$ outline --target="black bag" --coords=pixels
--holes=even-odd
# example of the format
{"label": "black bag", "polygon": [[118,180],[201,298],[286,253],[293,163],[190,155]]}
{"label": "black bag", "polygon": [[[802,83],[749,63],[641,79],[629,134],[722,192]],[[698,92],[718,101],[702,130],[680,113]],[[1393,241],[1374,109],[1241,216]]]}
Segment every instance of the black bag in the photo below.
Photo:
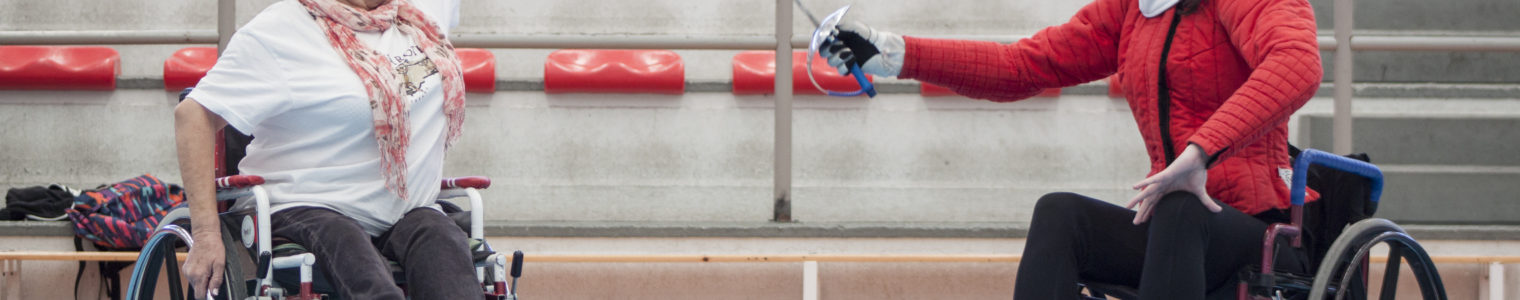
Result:
{"label": "black bag", "polygon": [[53,185],[18,188],[13,188],[8,190],[5,197],[5,207],[0,209],[0,220],[23,220],[58,221],[67,219],[66,210],[73,204],[73,200],[76,194],[66,187],[58,184]]}

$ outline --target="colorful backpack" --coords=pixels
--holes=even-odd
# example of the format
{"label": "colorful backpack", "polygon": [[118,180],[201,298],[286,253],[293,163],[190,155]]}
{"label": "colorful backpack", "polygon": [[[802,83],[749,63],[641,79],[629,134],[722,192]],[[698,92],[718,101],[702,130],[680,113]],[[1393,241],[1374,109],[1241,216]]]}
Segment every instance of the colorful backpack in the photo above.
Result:
{"label": "colorful backpack", "polygon": [[171,209],[184,201],[184,194],[180,186],[166,184],[149,173],[129,180],[86,191],[74,199],[72,208],[66,213],[73,222],[74,231],[77,237],[91,242],[103,249],[119,250],[140,249],[156,227],[161,219]]}

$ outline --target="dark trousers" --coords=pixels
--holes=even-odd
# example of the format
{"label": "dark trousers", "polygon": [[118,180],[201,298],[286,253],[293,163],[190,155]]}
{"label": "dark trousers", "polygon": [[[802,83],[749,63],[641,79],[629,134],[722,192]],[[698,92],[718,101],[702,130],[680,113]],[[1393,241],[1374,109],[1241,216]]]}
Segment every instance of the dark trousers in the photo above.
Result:
{"label": "dark trousers", "polygon": [[401,289],[396,286],[386,259],[398,261],[406,274],[407,289],[413,299],[478,299],[483,295],[475,276],[465,234],[453,221],[442,213],[429,208],[419,208],[409,212],[390,229],[378,237],[370,238],[353,219],[328,209],[309,207],[298,207],[280,211],[272,215],[272,235],[288,239],[307,248],[318,259],[315,267],[324,272],[337,290],[338,295],[345,299],[406,299]]}
{"label": "dark trousers", "polygon": [[[1266,222],[1224,204],[1220,213],[1211,213],[1190,192],[1175,192],[1164,196],[1158,203],[1149,222],[1133,225],[1134,211],[1102,201],[1071,193],[1052,193],[1041,198],[1035,207],[1015,287],[1015,299],[1077,299],[1079,281],[1138,287],[1141,299],[1204,299],[1206,294],[1227,295],[1234,300],[1234,293],[1218,293],[1218,289],[1234,290],[1234,275],[1243,267],[1259,262]],[[1280,254],[1278,266],[1298,265],[1297,256]]]}

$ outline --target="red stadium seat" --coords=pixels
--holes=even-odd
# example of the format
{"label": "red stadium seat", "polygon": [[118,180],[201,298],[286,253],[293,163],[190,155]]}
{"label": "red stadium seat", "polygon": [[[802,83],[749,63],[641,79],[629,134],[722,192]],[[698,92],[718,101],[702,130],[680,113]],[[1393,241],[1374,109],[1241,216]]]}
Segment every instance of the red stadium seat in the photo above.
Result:
{"label": "red stadium seat", "polygon": [[495,58],[493,53],[485,49],[475,48],[456,48],[455,51],[461,64],[467,91],[477,93],[491,93],[495,92],[496,88]]}
{"label": "red stadium seat", "polygon": [[[175,91],[195,86],[198,82],[214,65],[218,56],[215,47],[193,47],[182,49],[174,53],[164,64],[164,84],[166,90]],[[495,63],[494,56],[489,50],[474,48],[460,48],[455,50],[461,63],[467,92],[488,93],[495,91]]]}
{"label": "red stadium seat", "polygon": [[544,68],[544,88],[546,93],[633,93],[682,94],[685,90],[684,64],[680,56],[670,50],[576,50],[557,50],[549,55]]}
{"label": "red stadium seat", "polygon": [[[747,51],[737,54],[733,59],[733,93],[739,95],[774,94],[775,62],[774,51]],[[836,91],[853,91],[861,89],[859,85],[852,77],[839,75],[836,69],[827,65],[825,59],[819,58],[814,60],[813,72],[820,85],[828,89]],[[813,86],[807,76],[805,67],[806,51],[794,51],[792,61],[793,91],[797,94],[823,95],[824,93]]]}
{"label": "red stadium seat", "polygon": [[108,47],[86,46],[0,46],[0,89],[49,90],[114,90],[116,85],[116,77],[120,69],[120,56],[114,49]]}
{"label": "red stadium seat", "polygon": [[[927,83],[922,83],[920,86],[920,94],[924,97],[937,97],[958,95],[951,90],[945,87],[940,86]],[[1061,92],[1059,88],[1045,90],[1034,97],[1059,97]]]}
{"label": "red stadium seat", "polygon": [[218,57],[217,49],[213,47],[191,47],[178,50],[164,62],[163,71],[163,81],[166,90],[176,91],[195,86],[198,82],[214,65]]}

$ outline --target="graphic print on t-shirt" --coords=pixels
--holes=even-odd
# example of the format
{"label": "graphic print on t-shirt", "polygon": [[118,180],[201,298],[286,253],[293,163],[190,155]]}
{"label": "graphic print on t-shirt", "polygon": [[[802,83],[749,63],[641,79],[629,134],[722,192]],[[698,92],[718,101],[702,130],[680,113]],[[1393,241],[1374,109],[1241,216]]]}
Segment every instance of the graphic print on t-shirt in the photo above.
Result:
{"label": "graphic print on t-shirt", "polygon": [[438,73],[436,66],[423,54],[418,46],[412,46],[398,55],[391,58],[398,74],[401,74],[403,81],[403,89],[407,98],[412,101],[415,101],[418,95],[425,94],[426,90],[423,87],[423,83]]}

